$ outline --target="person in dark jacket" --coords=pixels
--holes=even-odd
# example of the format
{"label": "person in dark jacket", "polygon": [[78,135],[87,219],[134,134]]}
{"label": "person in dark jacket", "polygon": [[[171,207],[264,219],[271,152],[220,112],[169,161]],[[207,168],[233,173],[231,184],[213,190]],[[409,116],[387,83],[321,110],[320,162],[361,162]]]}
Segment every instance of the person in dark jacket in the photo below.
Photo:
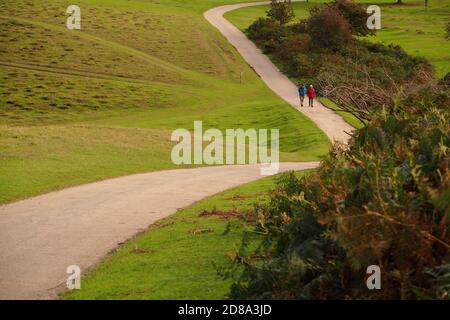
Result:
{"label": "person in dark jacket", "polygon": [[315,90],[312,84],[311,84],[307,92],[307,95],[309,99],[309,105],[310,107],[314,107],[314,102],[315,94]]}
{"label": "person in dark jacket", "polygon": [[300,99],[300,106],[303,107],[304,100],[305,98],[307,89],[305,84],[300,84],[298,87],[298,91]]}

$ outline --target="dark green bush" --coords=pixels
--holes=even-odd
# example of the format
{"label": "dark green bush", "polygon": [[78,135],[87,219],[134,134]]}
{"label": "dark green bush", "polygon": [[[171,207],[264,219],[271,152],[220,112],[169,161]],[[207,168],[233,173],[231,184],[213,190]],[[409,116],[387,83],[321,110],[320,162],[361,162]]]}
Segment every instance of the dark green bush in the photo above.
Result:
{"label": "dark green bush", "polygon": [[271,0],[270,8],[268,12],[267,13],[268,17],[275,21],[279,22],[282,26],[283,25],[291,21],[295,16],[295,14],[293,6],[291,0]]}
{"label": "dark green bush", "polygon": [[[248,299],[387,299],[448,298],[450,286],[449,226],[450,210],[450,93],[448,88],[431,86],[410,94],[389,109],[380,110],[366,127],[356,132],[348,149],[335,145],[316,173],[304,179],[298,179],[292,174],[283,177],[269,204],[256,209],[259,219],[254,231],[262,236],[260,245],[255,252],[246,252],[244,243],[237,263],[244,268],[231,290],[231,298]],[[382,269],[382,290],[368,290],[366,286],[366,267],[377,264]]]}
{"label": "dark green bush", "polygon": [[[342,6],[347,15],[352,16],[353,4],[341,1],[337,1],[325,7],[312,9],[313,16],[309,19],[290,25],[282,25],[278,22],[270,18],[261,18],[253,23],[247,30],[247,35],[261,48],[264,53],[269,54],[281,70],[297,82],[306,81],[316,83],[322,80],[323,71],[332,70],[334,74],[339,75],[353,74],[354,81],[364,82],[368,80],[366,74],[359,72],[366,66],[371,80],[375,85],[389,91],[392,85],[402,85],[406,82],[415,80],[418,70],[426,70],[429,74],[433,73],[431,65],[423,59],[413,57],[407,54],[399,46],[386,46],[352,38],[351,24],[347,22],[340,23],[347,20],[337,7]],[[355,16],[362,18],[361,8],[357,7]],[[341,25],[343,29],[338,28],[335,24]],[[342,35],[338,30],[345,30]],[[354,21],[359,20],[353,17]],[[345,84],[346,79],[342,79]]]}
{"label": "dark green bush", "polygon": [[339,11],[332,7],[327,6],[323,7],[313,7],[311,10],[311,16],[308,20],[307,31],[310,36],[313,45],[333,51],[337,51],[346,46],[352,39],[351,26],[344,16]]}
{"label": "dark green bush", "polygon": [[366,11],[366,7],[360,4],[358,4],[350,0],[336,0],[328,5],[337,9],[344,16],[351,26],[352,34],[359,36],[364,36],[374,33],[367,28],[367,20],[369,16]]}
{"label": "dark green bush", "polygon": [[439,84],[445,86],[449,86],[450,88],[450,72],[448,72],[439,82]]}
{"label": "dark green bush", "polygon": [[[226,274],[238,272],[230,293],[231,298],[246,299],[379,299],[448,298],[450,283],[450,255],[449,213],[450,197],[450,113],[450,96],[447,76],[437,87],[433,85],[433,67],[423,59],[409,56],[399,46],[385,46],[355,39],[350,35],[366,33],[356,28],[356,21],[363,19],[362,11],[346,1],[337,1],[320,9],[313,9],[311,19],[287,26],[263,21],[256,22],[247,33],[260,47],[269,52],[282,71],[295,79],[316,81],[319,94],[324,91],[320,84],[329,84],[353,103],[357,115],[371,120],[367,126],[356,132],[348,148],[335,145],[316,173],[300,181],[292,173],[282,178],[268,205],[256,207],[258,220],[254,231],[245,235],[235,263]],[[366,286],[366,268],[370,265],[379,265],[382,272],[382,290],[369,291]],[[260,244],[256,250],[250,250],[248,239],[260,236]],[[335,40],[344,36],[344,42]]]}
{"label": "dark green bush", "polygon": [[246,32],[250,39],[255,40],[278,39],[282,33],[281,27],[279,23],[271,19],[267,18],[260,18],[254,22],[246,31]]}

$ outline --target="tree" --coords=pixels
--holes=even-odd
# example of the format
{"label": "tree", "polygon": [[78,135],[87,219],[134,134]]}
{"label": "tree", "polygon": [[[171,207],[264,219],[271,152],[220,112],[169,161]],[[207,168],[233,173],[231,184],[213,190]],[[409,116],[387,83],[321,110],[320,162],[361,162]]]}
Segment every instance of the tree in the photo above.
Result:
{"label": "tree", "polygon": [[359,36],[365,36],[374,32],[367,28],[367,20],[369,16],[365,6],[356,3],[350,0],[336,0],[328,5],[333,7],[340,11],[343,16],[347,19],[351,26],[353,34]]}
{"label": "tree", "polygon": [[324,7],[315,7],[311,9],[311,16],[308,20],[307,25],[307,30],[313,44],[319,47],[328,49],[333,51],[337,51],[346,46],[352,40],[351,25],[338,9],[332,6],[326,6]]}
{"label": "tree", "polygon": [[269,11],[267,13],[269,18],[270,18],[277,21],[282,25],[286,24],[287,23],[293,19],[295,15],[293,7],[291,0],[286,0],[282,1],[276,0],[271,0],[271,7]]}

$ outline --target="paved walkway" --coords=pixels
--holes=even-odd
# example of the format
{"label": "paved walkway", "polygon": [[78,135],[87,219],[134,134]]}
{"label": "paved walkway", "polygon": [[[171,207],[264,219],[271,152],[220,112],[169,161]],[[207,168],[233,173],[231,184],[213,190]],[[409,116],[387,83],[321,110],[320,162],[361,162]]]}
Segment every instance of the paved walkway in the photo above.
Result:
{"label": "paved walkway", "polygon": [[[6,205],[0,207],[0,299],[47,299],[56,298],[56,288],[64,284],[67,276],[65,272],[68,265],[79,265],[83,270],[93,265],[121,243],[147,228],[151,224],[174,213],[179,209],[190,205],[206,197],[236,186],[261,178],[259,165],[240,165],[161,171],[128,176],[70,188]],[[310,169],[318,166],[317,162],[309,163],[281,163],[281,171]]]}
{"label": "paved walkway", "polygon": [[238,29],[223,17],[224,13],[244,7],[254,6],[271,3],[268,1],[261,2],[227,5],[211,9],[204,14],[205,18],[220,31],[239,52],[247,62],[260,76],[267,85],[270,88],[283,99],[307,116],[313,121],[327,134],[331,141],[339,141],[346,142],[350,136],[345,132],[350,132],[354,129],[333,111],[325,107],[317,101],[315,101],[315,108],[299,107],[299,100],[297,87],[283,74],[277,68],[266,55],[265,55]]}

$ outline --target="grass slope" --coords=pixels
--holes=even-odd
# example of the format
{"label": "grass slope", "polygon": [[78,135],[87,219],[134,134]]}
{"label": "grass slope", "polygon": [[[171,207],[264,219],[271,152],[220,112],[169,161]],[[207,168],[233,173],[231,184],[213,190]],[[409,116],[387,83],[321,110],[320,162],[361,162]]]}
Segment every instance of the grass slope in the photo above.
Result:
{"label": "grass slope", "polygon": [[[81,290],[63,292],[62,298],[68,299],[225,299],[231,282],[223,279],[217,274],[217,268],[226,264],[240,245],[242,228],[232,228],[230,233],[224,234],[228,221],[221,217],[202,217],[198,215],[204,210],[211,210],[215,208],[225,211],[237,210],[242,212],[253,207],[253,203],[260,203],[267,200],[270,190],[274,188],[277,177],[268,177],[218,194],[180,211],[175,215],[160,221],[144,233],[131,240],[108,257],[82,278]],[[299,177],[305,172],[298,172]]]}
{"label": "grass slope", "polygon": [[[329,143],[325,135],[308,119],[294,110],[268,89],[226,40],[203,18],[202,13],[210,7],[239,1],[212,0],[200,1],[80,0],[82,30],[68,30],[65,26],[65,10],[72,2],[64,0],[51,0],[44,5],[38,0],[8,0],[0,2],[0,39],[5,45],[0,48],[0,179],[0,204],[73,185],[138,172],[171,168],[170,151],[173,144],[170,140],[171,131],[176,128],[192,128],[194,120],[203,120],[204,127],[233,128],[279,128],[281,140],[281,160],[286,161],[303,161],[317,159],[327,151]],[[240,72],[244,71],[244,84],[239,83]]]}
{"label": "grass slope", "polygon": [[[394,0],[380,0],[376,1],[364,0],[360,0],[355,2],[370,4],[376,4],[381,6],[382,29],[374,37],[368,37],[368,40],[388,44],[394,44],[399,45],[412,55],[425,57],[435,66],[437,76],[441,77],[450,71],[450,41],[445,39],[445,27],[449,20],[450,14],[450,2],[446,0],[437,0],[429,1],[429,8],[425,10],[424,1],[414,0],[406,0],[404,5],[394,5]],[[264,17],[267,10],[267,6],[259,6],[255,7],[245,8],[230,12],[225,15],[232,23],[242,30],[244,30],[259,17]],[[309,15],[308,10],[309,7],[329,1],[319,0],[311,0],[307,3],[305,2],[295,3],[295,9],[296,17],[301,19],[305,18]]]}

